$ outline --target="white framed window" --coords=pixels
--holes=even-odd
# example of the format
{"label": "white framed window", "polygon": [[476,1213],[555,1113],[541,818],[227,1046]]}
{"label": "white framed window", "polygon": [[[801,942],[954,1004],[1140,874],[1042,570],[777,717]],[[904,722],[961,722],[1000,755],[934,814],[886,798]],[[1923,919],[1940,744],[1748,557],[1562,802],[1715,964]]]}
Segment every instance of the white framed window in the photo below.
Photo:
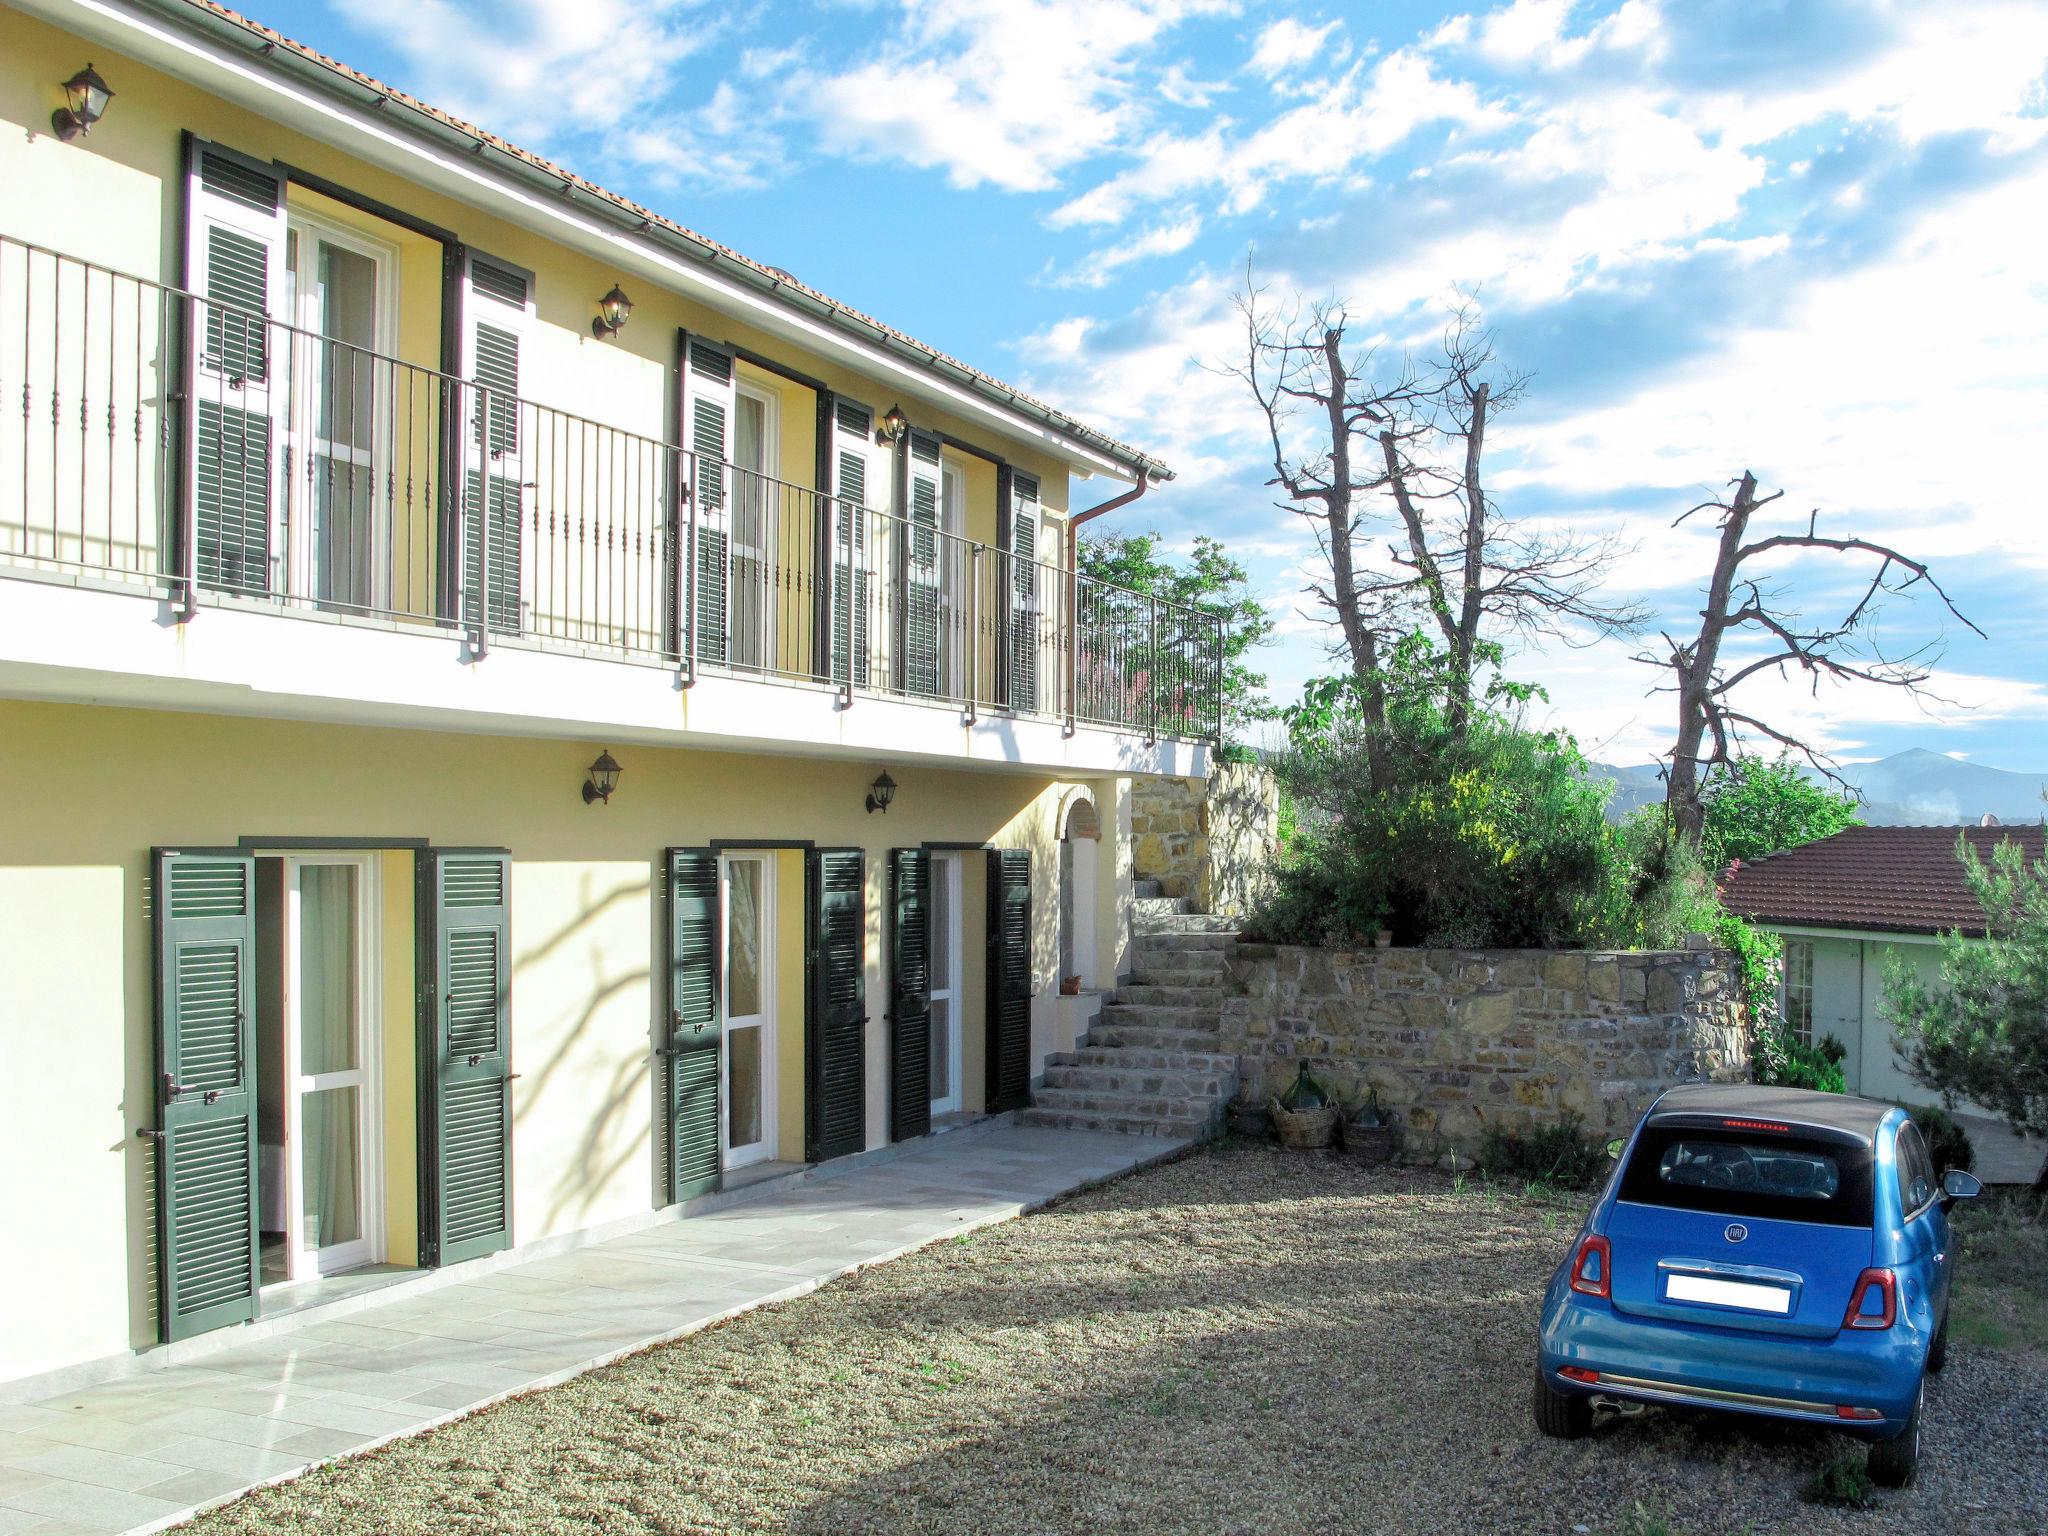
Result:
{"label": "white framed window", "polygon": [[1804,1046],[1813,1044],[1813,944],[1811,940],[1787,938],[1784,943],[1781,1012],[1787,1031]]}

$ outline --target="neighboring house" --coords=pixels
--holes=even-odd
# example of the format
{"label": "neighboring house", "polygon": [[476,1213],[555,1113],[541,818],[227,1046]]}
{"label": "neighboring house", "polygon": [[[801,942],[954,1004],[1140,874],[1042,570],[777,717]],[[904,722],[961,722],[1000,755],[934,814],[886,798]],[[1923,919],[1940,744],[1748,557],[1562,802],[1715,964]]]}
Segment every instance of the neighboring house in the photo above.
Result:
{"label": "neighboring house", "polygon": [[[955,1117],[1019,1107],[1082,1016],[1059,982],[1112,983],[1128,949],[1131,777],[1207,774],[1221,703],[1219,622],[1073,576],[1072,515],[1167,476],[1159,462],[806,287],[203,0],[0,0],[0,786],[0,1030],[13,1106],[0,1125],[7,1263],[0,1266],[0,1380],[132,1367],[132,1353],[264,1317],[362,1280],[625,1228],[740,1176],[877,1149]],[[60,114],[87,61],[115,96],[87,134]]]}
{"label": "neighboring house", "polygon": [[1935,1094],[1908,1077],[1897,1059],[1882,1005],[1886,969],[1896,957],[1931,982],[1939,979],[1940,936],[1952,932],[1982,938],[1986,917],[1964,881],[1956,846],[1962,837],[1986,860],[2001,841],[2017,841],[2030,862],[2044,853],[2041,826],[1941,827],[1864,826],[1736,866],[1721,886],[1728,907],[1785,938],[1782,1009],[1789,1028],[1805,1042],[1835,1036],[1846,1048],[1843,1070],[1848,1090],[1884,1099],[1928,1102]]}

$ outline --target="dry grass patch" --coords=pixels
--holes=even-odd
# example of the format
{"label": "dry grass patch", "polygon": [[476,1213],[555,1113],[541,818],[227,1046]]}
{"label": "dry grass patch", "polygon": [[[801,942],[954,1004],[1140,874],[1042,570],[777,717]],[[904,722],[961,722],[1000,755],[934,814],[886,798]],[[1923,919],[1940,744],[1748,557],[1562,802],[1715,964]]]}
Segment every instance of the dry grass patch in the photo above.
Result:
{"label": "dry grass patch", "polygon": [[[1583,1207],[1424,1175],[1368,1173],[1326,1156],[1228,1144],[1080,1196],[1049,1211],[937,1247],[226,1507],[195,1523],[201,1534],[595,1532],[1015,1533],[1620,1531],[1641,1507],[1674,1532],[1867,1530],[1870,1518],[1800,1505],[1799,1488],[1841,1448],[1832,1435],[1650,1417],[1567,1446],[1537,1439],[1527,1412],[1536,1301]],[[2041,1360],[1962,1349],[1935,1395],[1923,1489],[1884,1499],[1892,1530],[2038,1531],[2043,1459],[2038,1417],[2016,1409],[2048,1386]]]}

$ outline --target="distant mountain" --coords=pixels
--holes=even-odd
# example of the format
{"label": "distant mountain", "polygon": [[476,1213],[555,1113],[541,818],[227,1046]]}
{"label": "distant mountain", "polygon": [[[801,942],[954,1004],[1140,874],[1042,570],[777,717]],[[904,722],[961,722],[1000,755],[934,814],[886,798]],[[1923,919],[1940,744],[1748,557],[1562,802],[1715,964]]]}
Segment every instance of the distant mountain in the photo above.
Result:
{"label": "distant mountain", "polygon": [[[1842,776],[1860,792],[1862,818],[1872,825],[1974,825],[1987,812],[2005,823],[2038,822],[2048,813],[2048,775],[2013,772],[1962,761],[1925,749],[1910,749],[1873,762],[1841,765]],[[1663,798],[1660,764],[1625,766],[1592,764],[1588,775],[1596,782],[1612,782],[1616,787],[1608,803],[1609,818],[1618,820],[1637,807]]]}

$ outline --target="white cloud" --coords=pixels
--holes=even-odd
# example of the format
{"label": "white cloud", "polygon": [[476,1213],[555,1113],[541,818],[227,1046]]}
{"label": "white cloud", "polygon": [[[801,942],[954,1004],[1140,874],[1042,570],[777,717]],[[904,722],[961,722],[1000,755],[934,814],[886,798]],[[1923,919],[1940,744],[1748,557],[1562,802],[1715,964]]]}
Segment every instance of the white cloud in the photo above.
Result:
{"label": "white cloud", "polygon": [[965,188],[988,184],[1013,192],[1052,188],[1066,169],[1122,143],[1147,117],[1141,56],[1183,19],[1219,8],[1225,0],[911,0],[887,44],[847,71],[812,71],[791,78],[784,99],[790,112],[814,115],[828,148],[943,171],[951,185]]}
{"label": "white cloud", "polygon": [[1121,222],[1142,204],[1207,192],[1218,195],[1227,211],[1241,214],[1260,205],[1275,184],[1336,178],[1374,161],[1424,127],[1448,122],[1476,132],[1502,126],[1510,119],[1504,109],[1485,100],[1473,84],[1441,78],[1424,54],[1400,49],[1372,63],[1357,62],[1326,81],[1300,104],[1244,133],[1224,119],[1193,135],[1159,132],[1138,147],[1136,164],[1062,204],[1049,218],[1055,228]]}
{"label": "white cloud", "polygon": [[1201,219],[1192,214],[1185,214],[1170,222],[1151,227],[1120,243],[1094,252],[1074,270],[1055,279],[1056,286],[1096,288],[1106,285],[1120,270],[1135,262],[1154,257],[1176,254],[1191,246],[1202,229]]}
{"label": "white cloud", "polygon": [[1327,41],[1340,24],[1333,21],[1318,27],[1310,27],[1290,16],[1268,24],[1260,33],[1249,61],[1249,67],[1270,80],[1326,54],[1339,61],[1348,50],[1341,46],[1331,47]]}

